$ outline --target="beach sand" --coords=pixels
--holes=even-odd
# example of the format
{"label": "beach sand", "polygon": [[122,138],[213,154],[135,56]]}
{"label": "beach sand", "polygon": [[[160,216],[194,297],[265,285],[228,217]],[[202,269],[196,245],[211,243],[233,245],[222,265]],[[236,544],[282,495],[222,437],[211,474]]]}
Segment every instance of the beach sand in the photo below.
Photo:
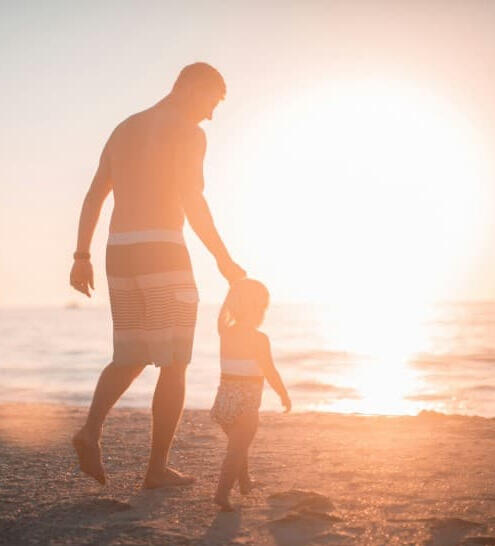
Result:
{"label": "beach sand", "polygon": [[193,486],[148,492],[140,489],[149,449],[150,412],[142,409],[114,409],[109,417],[103,436],[104,458],[109,484],[103,487],[78,472],[69,436],[82,424],[87,409],[67,406],[7,404],[0,406],[0,544],[99,545],[216,545],[239,544],[291,546],[333,544],[377,545],[394,544],[454,545],[495,544],[495,419],[424,414],[417,417],[373,417],[310,413],[286,415],[262,412],[260,428],[251,452],[251,472],[264,486],[245,498],[235,492],[232,503],[240,508],[236,513],[220,513],[211,501],[226,443],[222,431],[210,420],[207,411],[185,411],[170,461],[176,468],[196,475],[198,482]]}

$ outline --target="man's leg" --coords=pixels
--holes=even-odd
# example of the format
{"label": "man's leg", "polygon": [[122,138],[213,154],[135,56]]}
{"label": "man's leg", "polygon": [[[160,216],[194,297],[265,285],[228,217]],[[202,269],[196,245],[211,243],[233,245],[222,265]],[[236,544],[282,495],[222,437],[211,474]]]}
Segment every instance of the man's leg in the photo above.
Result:
{"label": "man's leg", "polygon": [[145,365],[116,365],[112,363],[105,367],[101,374],[96,387],[85,425],[73,438],[73,444],[78,454],[81,470],[101,483],[105,484],[105,477],[101,457],[101,450],[99,444],[103,423],[109,411],[143,369]]}
{"label": "man's leg", "polygon": [[183,409],[185,393],[185,382],[186,364],[174,364],[161,369],[154,395],[152,408],[153,412],[152,444],[149,463],[144,483],[144,488],[157,488],[172,485],[186,485],[192,483],[194,479],[183,475],[167,467],[170,447]]}
{"label": "man's leg", "polygon": [[250,477],[248,467],[248,454],[246,453],[239,470],[238,480],[239,484],[239,487],[241,494],[246,495],[250,492],[253,487],[253,483]]}

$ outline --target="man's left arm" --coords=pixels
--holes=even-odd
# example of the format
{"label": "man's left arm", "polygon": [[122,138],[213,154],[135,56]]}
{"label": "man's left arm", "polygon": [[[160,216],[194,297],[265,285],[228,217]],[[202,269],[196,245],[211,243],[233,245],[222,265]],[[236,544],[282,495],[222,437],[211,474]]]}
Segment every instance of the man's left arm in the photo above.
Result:
{"label": "man's left arm", "polygon": [[198,127],[194,134],[190,135],[184,146],[186,153],[182,160],[181,171],[182,176],[181,185],[182,200],[186,216],[191,227],[211,254],[215,257],[218,267],[222,275],[231,283],[238,279],[245,277],[245,271],[232,260],[217,230],[207,202],[203,194],[204,185],[203,170],[203,162],[206,149],[206,139],[202,130]]}

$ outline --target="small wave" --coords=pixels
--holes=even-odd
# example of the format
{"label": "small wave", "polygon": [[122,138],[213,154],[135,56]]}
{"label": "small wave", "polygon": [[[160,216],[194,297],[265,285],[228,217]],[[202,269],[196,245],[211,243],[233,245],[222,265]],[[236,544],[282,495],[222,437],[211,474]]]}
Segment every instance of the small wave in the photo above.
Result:
{"label": "small wave", "polygon": [[[465,383],[473,380],[473,376],[469,374],[460,374],[448,373],[448,380],[450,384],[456,383],[461,385]],[[445,384],[446,377],[445,373],[434,373],[432,374],[424,374],[423,377],[424,382],[427,384],[433,383],[434,384],[438,383]]]}
{"label": "small wave", "polygon": [[303,390],[315,392],[323,392],[332,395],[333,398],[340,399],[360,399],[361,397],[355,389],[347,387],[340,387],[335,385],[309,381],[307,382],[299,382],[291,385],[291,388],[299,390]]}
{"label": "small wave", "polygon": [[410,361],[410,365],[415,368],[421,370],[433,369],[440,370],[450,370],[456,367],[470,365],[473,367],[484,367],[495,362],[495,354],[491,353],[483,354],[466,354],[446,353],[439,355],[424,354],[420,355],[416,355],[417,357]]}
{"label": "small wave", "polygon": [[353,359],[354,357],[352,353],[336,351],[314,350],[313,351],[293,352],[280,355],[277,355],[277,360],[285,363],[300,362],[311,360],[327,361],[326,362],[338,360],[346,362]]}
{"label": "small wave", "polygon": [[476,354],[468,355],[464,357],[467,361],[468,360],[476,362],[489,363],[495,363],[495,354],[493,353],[488,352],[485,354]]}
{"label": "small wave", "polygon": [[443,401],[452,399],[452,394],[444,393],[426,393],[422,394],[411,395],[404,397],[405,400],[414,401],[424,402]]}
{"label": "small wave", "polygon": [[495,392],[495,386],[493,385],[475,385],[477,386],[470,387],[464,390],[467,390],[465,391],[484,392]]}

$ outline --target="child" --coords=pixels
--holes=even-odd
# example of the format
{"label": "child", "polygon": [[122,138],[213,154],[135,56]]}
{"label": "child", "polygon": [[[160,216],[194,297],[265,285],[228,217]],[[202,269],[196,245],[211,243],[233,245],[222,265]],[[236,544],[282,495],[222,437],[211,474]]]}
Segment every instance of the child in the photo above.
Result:
{"label": "child", "polygon": [[273,364],[268,336],[257,330],[263,320],[269,301],[269,292],[261,282],[250,279],[243,279],[233,284],[220,311],[218,325],[221,343],[220,351],[221,359],[221,381],[211,413],[212,418],[221,425],[228,438],[227,453],[223,463],[214,502],[224,511],[234,511],[229,501],[229,493],[238,479],[241,494],[247,494],[255,486],[248,475],[248,449],[256,433],[264,380],[265,376],[274,390],[278,393],[287,413],[291,408],[291,401],[280,377]]}

